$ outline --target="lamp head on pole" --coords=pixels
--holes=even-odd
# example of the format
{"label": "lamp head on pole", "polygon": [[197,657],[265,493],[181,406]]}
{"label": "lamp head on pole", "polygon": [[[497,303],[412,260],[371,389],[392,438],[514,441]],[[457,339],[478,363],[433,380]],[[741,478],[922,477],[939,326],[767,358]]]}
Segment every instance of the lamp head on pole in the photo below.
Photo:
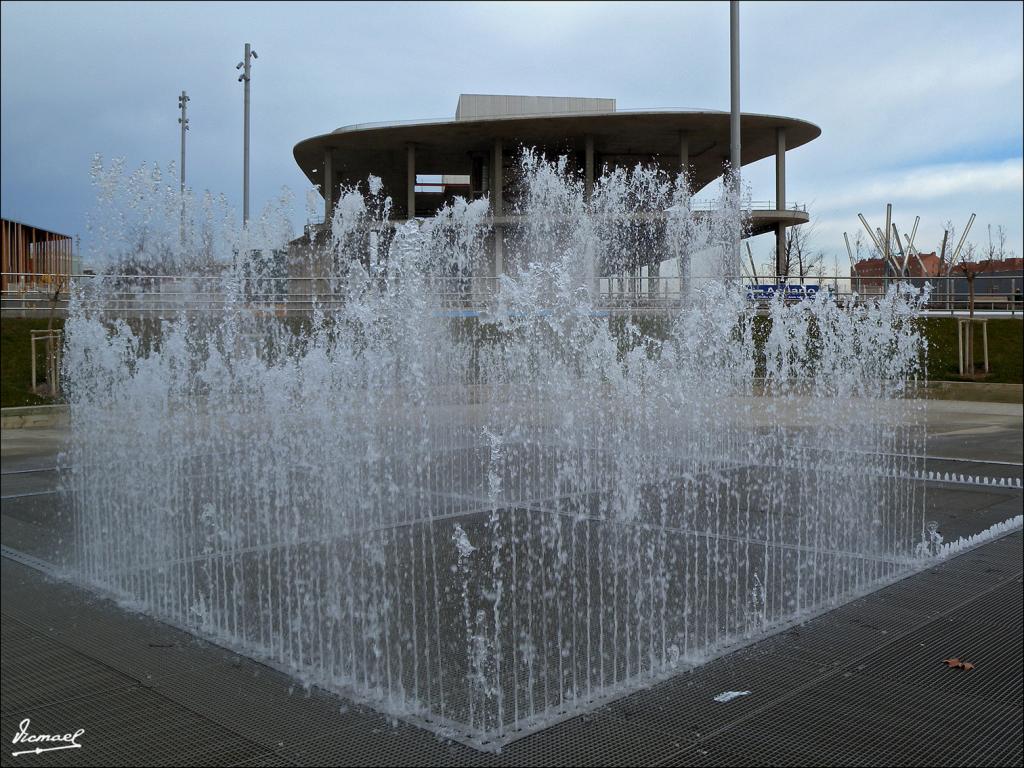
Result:
{"label": "lamp head on pole", "polygon": [[252,59],[259,58],[255,50],[249,50],[247,46],[246,59],[236,65],[236,70],[245,68],[238,78],[238,82],[246,81],[250,79],[248,75],[249,67],[250,63],[249,60],[250,55]]}

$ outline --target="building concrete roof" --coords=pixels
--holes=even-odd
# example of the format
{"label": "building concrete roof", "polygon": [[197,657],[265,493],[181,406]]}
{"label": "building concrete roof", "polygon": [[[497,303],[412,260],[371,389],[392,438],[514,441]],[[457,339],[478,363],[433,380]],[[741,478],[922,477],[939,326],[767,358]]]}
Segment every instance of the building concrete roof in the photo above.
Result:
{"label": "building concrete roof", "polygon": [[607,98],[534,96],[485,94],[460,94],[455,114],[456,120],[474,119],[487,117],[598,112],[616,112],[616,100]]}
{"label": "building concrete roof", "polygon": [[[393,195],[406,187],[406,147],[412,143],[416,149],[416,171],[418,175],[470,173],[472,153],[490,153],[496,139],[503,139],[506,154],[518,147],[539,147],[554,153],[583,153],[587,134],[593,137],[597,168],[606,163],[633,165],[639,162],[656,162],[667,170],[676,170],[680,152],[680,132],[688,133],[690,163],[695,192],[721,175],[723,160],[729,159],[729,112],[684,110],[627,111],[505,116],[470,119],[452,119],[352,125],[298,142],[293,151],[296,162],[314,185],[320,185],[325,151],[331,148],[335,178],[350,182],[366,179],[371,173],[380,176]],[[741,115],[742,165],[771,156],[776,152],[776,128],[785,128],[787,152],[820,136],[820,127],[806,121],[782,116],[745,114]]]}

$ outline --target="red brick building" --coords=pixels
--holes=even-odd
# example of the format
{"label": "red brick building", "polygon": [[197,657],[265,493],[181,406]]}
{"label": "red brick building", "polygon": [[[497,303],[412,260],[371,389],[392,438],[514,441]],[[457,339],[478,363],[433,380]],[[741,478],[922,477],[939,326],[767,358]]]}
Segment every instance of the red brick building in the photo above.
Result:
{"label": "red brick building", "polygon": [[[878,257],[877,259],[865,259],[854,264],[851,270],[853,289],[859,293],[882,293],[884,289],[884,279],[887,275],[884,260]],[[911,256],[907,265],[907,275],[916,278],[939,276],[942,272],[940,260],[936,253],[932,252]],[[890,268],[888,275],[893,277],[894,271]]]}

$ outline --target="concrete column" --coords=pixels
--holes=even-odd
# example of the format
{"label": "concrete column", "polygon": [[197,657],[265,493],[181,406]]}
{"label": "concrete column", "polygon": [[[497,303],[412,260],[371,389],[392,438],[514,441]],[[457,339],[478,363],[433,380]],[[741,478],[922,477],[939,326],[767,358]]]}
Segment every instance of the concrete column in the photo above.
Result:
{"label": "concrete column", "polygon": [[415,146],[411,143],[407,145],[407,219],[415,218],[415,195],[416,175]]}
{"label": "concrete column", "polygon": [[324,199],[324,222],[329,226],[333,216],[334,206],[334,198],[333,194],[334,188],[333,160],[332,149],[326,148],[324,155],[322,186],[322,192]]}
{"label": "concrete column", "polygon": [[730,74],[731,86],[730,93],[731,97],[730,108],[730,166],[735,176],[735,180],[738,185],[741,162],[741,133],[740,90],[740,59],[739,36],[739,0],[730,0]]}
{"label": "concrete column", "polygon": [[503,144],[501,139],[496,139],[494,145],[492,153],[491,194],[492,209],[495,216],[499,216],[503,214]]}
{"label": "concrete column", "polygon": [[[492,155],[492,167],[491,178],[492,186],[491,193],[492,215],[497,218],[503,215],[503,144],[501,138],[495,140]],[[496,224],[494,228],[494,272],[495,278],[503,273],[503,244],[504,226]]]}
{"label": "concrete column", "polygon": [[[740,58],[739,27],[739,0],[730,0],[730,71],[731,75],[730,126],[730,169],[733,175],[732,183],[735,200],[739,204],[742,194],[740,171],[742,162],[741,143]],[[728,273],[730,279],[738,273],[741,257],[741,242],[742,238],[741,225],[737,223],[733,237],[732,263]]]}
{"label": "concrete column", "polygon": [[777,146],[776,153],[776,210],[785,210],[785,164],[786,142],[785,128],[781,127],[776,129]]}
{"label": "concrete column", "polygon": [[[780,127],[776,129],[777,146],[776,153],[776,210],[785,210],[786,203],[785,164],[786,143],[785,128]],[[776,251],[777,255],[776,266],[776,276],[782,276],[785,262],[785,243],[786,237],[784,224],[780,222],[776,226]]]}
{"label": "concrete column", "polygon": [[685,174],[688,184],[690,180],[689,155],[689,135],[688,131],[680,131],[680,154],[679,171]]}
{"label": "concrete column", "polygon": [[585,138],[585,199],[589,201],[592,195],[594,184],[594,143],[593,136],[587,135]]}

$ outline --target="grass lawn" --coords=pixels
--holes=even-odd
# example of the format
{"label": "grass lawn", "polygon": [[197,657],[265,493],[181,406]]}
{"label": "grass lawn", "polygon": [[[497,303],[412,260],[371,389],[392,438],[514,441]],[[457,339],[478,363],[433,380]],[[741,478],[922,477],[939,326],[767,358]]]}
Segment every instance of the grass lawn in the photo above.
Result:
{"label": "grass lawn", "polygon": [[[978,367],[978,373],[975,380],[993,383],[1022,383],[1022,368],[1024,357],[1024,323],[1019,319],[988,319],[988,337],[990,372],[986,377],[981,368],[983,357],[982,335],[980,323],[975,323],[974,336],[975,361]],[[957,323],[953,318],[927,318],[922,320],[924,333],[928,341],[928,379],[934,381],[964,381],[969,379],[959,376],[958,360]]]}
{"label": "grass lawn", "polygon": [[[2,376],[2,390],[0,404],[5,407],[45,404],[51,400],[31,393],[30,329],[46,329],[48,321],[45,317],[34,319],[4,319],[0,325],[2,329],[2,346],[0,350],[0,372]],[[979,374],[976,380],[994,383],[1021,383],[1024,354],[1024,323],[1019,319],[989,319],[988,324],[990,375]],[[958,374],[956,328],[956,321],[949,318],[925,318],[920,321],[928,343],[928,380],[933,381],[964,381]],[[664,321],[659,318],[647,318],[643,331],[656,335],[665,333]],[[982,354],[981,331],[978,325],[975,339],[976,359],[980,365]],[[63,320],[54,319],[54,328],[63,328]],[[42,371],[42,354],[37,364]]]}
{"label": "grass lawn", "polygon": [[[24,319],[4,318],[0,324],[0,407],[10,407],[45,404],[53,401],[31,393],[31,353],[30,330],[39,329],[45,330],[48,326],[48,318],[40,318]],[[42,350],[44,346],[37,343],[37,377],[43,378],[45,369],[44,356]],[[55,317],[53,328],[58,329],[63,328],[63,320]]]}

